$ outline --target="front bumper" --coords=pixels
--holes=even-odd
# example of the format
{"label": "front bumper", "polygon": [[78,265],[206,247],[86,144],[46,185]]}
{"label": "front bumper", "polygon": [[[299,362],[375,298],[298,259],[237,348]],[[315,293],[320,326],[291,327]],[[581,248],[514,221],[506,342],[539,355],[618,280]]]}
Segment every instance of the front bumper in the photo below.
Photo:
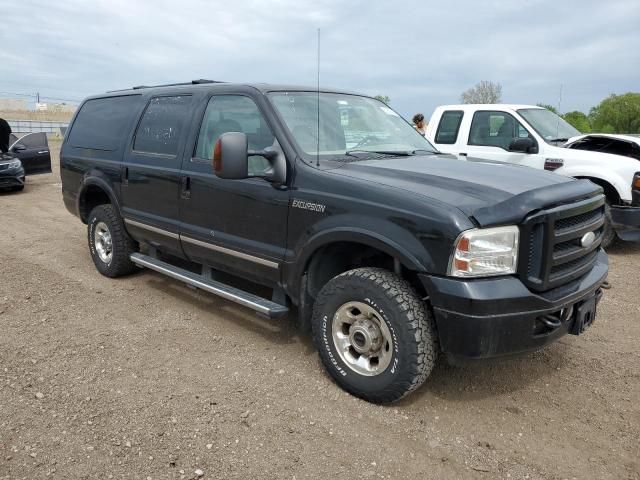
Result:
{"label": "front bumper", "polygon": [[[452,360],[490,358],[536,350],[558,339],[569,332],[574,326],[574,316],[564,317],[570,310],[577,311],[581,302],[595,298],[597,302],[602,295],[601,286],[607,277],[608,263],[606,254],[601,250],[591,271],[580,279],[540,294],[530,292],[518,278],[512,276],[470,280],[426,275],[419,275],[427,291],[434,311],[441,349]],[[548,318],[556,318],[556,325],[551,329]]]}
{"label": "front bumper", "polygon": [[630,241],[640,241],[640,207],[628,206],[611,206],[610,210],[612,222],[612,226],[620,239]]}
{"label": "front bumper", "polygon": [[0,170],[0,188],[6,188],[19,186],[24,185],[25,181],[25,173],[24,169],[21,165],[18,169],[4,170]]}

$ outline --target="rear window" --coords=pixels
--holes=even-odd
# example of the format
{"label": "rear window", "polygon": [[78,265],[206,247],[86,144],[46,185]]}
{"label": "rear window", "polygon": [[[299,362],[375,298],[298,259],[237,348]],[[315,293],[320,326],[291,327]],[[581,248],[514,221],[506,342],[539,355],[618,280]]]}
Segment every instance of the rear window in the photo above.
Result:
{"label": "rear window", "polygon": [[444,144],[456,144],[460,126],[463,116],[463,111],[445,111],[442,116],[435,137],[435,143]]}
{"label": "rear window", "polygon": [[68,135],[68,141],[71,146],[75,147],[109,151],[117,150],[127,133],[126,129],[134,112],[135,105],[141,96],[135,95],[104,98],[90,100],[84,103],[79,112]]}
{"label": "rear window", "polygon": [[191,96],[168,96],[166,97],[156,97],[151,99],[137,129],[133,149],[137,152],[147,153],[170,156],[177,156],[179,140],[189,115]]}

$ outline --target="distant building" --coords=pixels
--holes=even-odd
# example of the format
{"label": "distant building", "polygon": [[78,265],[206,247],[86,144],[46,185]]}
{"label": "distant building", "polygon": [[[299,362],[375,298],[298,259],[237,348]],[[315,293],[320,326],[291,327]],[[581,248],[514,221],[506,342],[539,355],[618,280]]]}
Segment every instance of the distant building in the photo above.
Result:
{"label": "distant building", "polygon": [[60,112],[74,112],[77,107],[76,105],[71,105],[64,103],[51,104],[47,103],[36,103],[36,111]]}
{"label": "distant building", "polygon": [[9,110],[28,110],[28,105],[26,100],[22,99],[0,98],[0,110],[8,111]]}

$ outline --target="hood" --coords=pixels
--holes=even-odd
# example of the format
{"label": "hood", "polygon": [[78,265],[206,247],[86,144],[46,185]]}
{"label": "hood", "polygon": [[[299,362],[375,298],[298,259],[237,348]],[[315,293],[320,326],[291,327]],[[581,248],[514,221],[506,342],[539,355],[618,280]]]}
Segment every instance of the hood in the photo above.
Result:
{"label": "hood", "polygon": [[454,156],[430,155],[354,162],[340,167],[336,173],[400,189],[436,200],[456,207],[477,221],[482,226],[492,224],[519,221],[530,212],[542,208],[595,195],[602,191],[599,187],[588,181],[577,181],[570,178],[540,170],[497,162],[459,160]]}

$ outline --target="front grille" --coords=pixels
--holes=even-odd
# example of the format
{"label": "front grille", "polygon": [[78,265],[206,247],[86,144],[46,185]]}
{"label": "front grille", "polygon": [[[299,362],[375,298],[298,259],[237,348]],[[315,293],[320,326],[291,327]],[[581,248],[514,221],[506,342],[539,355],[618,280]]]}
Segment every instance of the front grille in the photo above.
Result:
{"label": "front grille", "polygon": [[9,165],[8,163],[6,164],[0,164],[0,171],[7,169],[8,169]]}
{"label": "front grille", "polygon": [[[526,219],[522,227],[521,262],[519,266],[519,272],[523,282],[536,291],[544,291],[565,284],[586,274],[595,264],[600,243],[602,239],[604,219],[604,196],[594,198],[538,212]],[[581,240],[588,232],[593,232],[595,239],[591,244],[583,245]]]}

